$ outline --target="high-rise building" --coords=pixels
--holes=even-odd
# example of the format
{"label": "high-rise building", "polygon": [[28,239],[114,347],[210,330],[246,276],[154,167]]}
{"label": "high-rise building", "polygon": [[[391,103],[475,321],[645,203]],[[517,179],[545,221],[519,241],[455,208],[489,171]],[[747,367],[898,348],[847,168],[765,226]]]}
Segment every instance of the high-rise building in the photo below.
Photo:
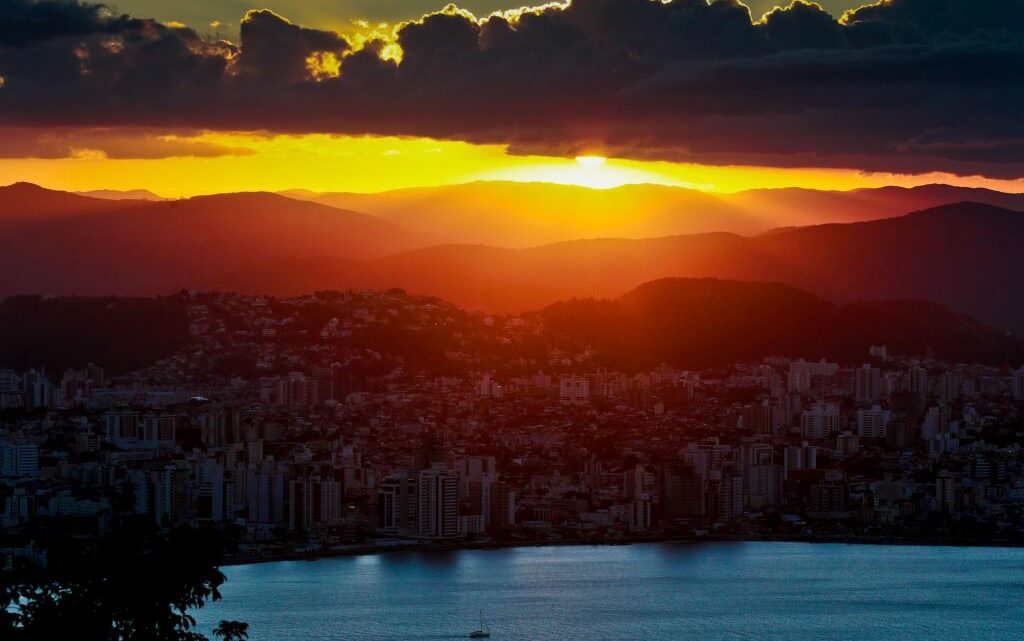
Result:
{"label": "high-rise building", "polygon": [[442,465],[435,465],[420,472],[417,487],[419,509],[418,522],[418,531],[420,536],[432,538],[450,538],[458,535],[458,474]]}
{"label": "high-rise building", "polygon": [[23,392],[25,397],[25,406],[30,409],[43,409],[52,407],[53,403],[53,386],[44,371],[38,371],[33,369],[25,373],[21,380]]}
{"label": "high-rise building", "polygon": [[802,435],[806,438],[811,439],[822,440],[839,431],[839,421],[840,417],[838,405],[830,403],[815,403],[811,408],[803,412],[801,418]]}
{"label": "high-rise building", "polygon": [[104,384],[104,370],[90,362],[84,369],[67,369],[62,378],[60,388],[60,395],[62,404],[69,406],[77,405],[89,400],[92,396],[94,390],[101,388]]}
{"label": "high-rise building", "polygon": [[805,442],[801,445],[797,446],[787,446],[783,453],[783,479],[788,478],[790,472],[799,469],[817,469],[817,447],[811,446]]}
{"label": "high-rise building", "polygon": [[104,438],[115,443],[121,448],[139,442],[141,429],[141,417],[138,411],[130,410],[113,410],[104,413],[102,419],[104,430]]}
{"label": "high-rise building", "polygon": [[818,362],[809,362],[802,360],[789,362],[789,373],[805,374],[810,378],[818,377],[825,378],[830,378],[836,374],[839,368],[838,363],[833,363],[822,360]]}
{"label": "high-rise building", "polygon": [[584,376],[571,375],[562,377],[560,381],[560,402],[566,404],[584,404],[589,402],[590,398],[590,382],[588,378]]}
{"label": "high-rise building", "polygon": [[941,374],[936,381],[936,391],[940,399],[947,402],[955,400],[961,395],[961,383],[960,376],[955,372],[947,372]]}
{"label": "high-rise building", "polygon": [[881,384],[881,370],[868,364],[864,364],[863,366],[855,370],[855,401],[858,403],[869,403],[877,401],[881,398],[882,387]]}
{"label": "high-rise building", "polygon": [[661,519],[668,522],[681,518],[691,518],[705,516],[705,498],[704,478],[698,474],[692,465],[681,463],[672,463],[662,466],[659,472],[658,485],[658,512]]}
{"label": "high-rise building", "polygon": [[781,466],[770,464],[762,464],[748,467],[744,475],[746,482],[746,506],[751,509],[759,510],[771,505],[778,505],[780,501],[781,479]]}
{"label": "high-rise building", "polygon": [[951,476],[947,474],[940,474],[936,479],[936,499],[939,510],[949,513],[956,511],[958,498],[957,485],[956,480]]}
{"label": "high-rise building", "polygon": [[169,447],[174,445],[176,436],[176,416],[169,414],[156,414],[143,417],[140,442],[144,445],[150,447]]}
{"label": "high-rise building", "polygon": [[491,486],[491,494],[489,524],[491,528],[503,528],[516,524],[516,494],[507,483],[497,482]]}
{"label": "high-rise building", "polygon": [[876,404],[869,409],[862,409],[857,412],[858,435],[860,438],[879,439],[886,438],[888,433],[888,426],[890,419],[892,413],[888,410],[883,410],[880,405]]}
{"label": "high-rise building", "polygon": [[6,443],[0,442],[0,476],[13,477],[33,477],[38,473],[39,449],[37,445],[26,443]]}
{"label": "high-rise building", "polygon": [[1012,382],[1012,392],[1014,400],[1024,401],[1024,367],[1023,367],[1013,373]]}
{"label": "high-rise building", "polygon": [[928,394],[929,388],[929,379],[927,370],[919,366],[914,366],[909,369],[907,373],[907,390],[920,396],[924,396]]}
{"label": "high-rise building", "polygon": [[405,472],[400,472],[385,479],[381,484],[378,494],[378,528],[383,534],[398,535],[406,535],[418,533],[417,527],[419,508],[416,489],[417,479],[411,477]]}

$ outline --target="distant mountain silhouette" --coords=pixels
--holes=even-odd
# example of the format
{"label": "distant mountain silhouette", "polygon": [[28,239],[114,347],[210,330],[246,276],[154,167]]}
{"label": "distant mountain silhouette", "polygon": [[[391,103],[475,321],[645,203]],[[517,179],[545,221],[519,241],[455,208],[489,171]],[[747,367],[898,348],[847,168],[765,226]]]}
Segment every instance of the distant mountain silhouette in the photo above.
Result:
{"label": "distant mountain silhouette", "polygon": [[268,193],[227,194],[164,202],[106,201],[29,186],[13,186],[0,193],[0,211],[13,221],[0,224],[0,253],[10,268],[0,271],[0,295],[24,293],[70,294],[164,294],[179,288],[196,286],[211,275],[294,256],[345,256],[368,259],[424,244],[417,237],[393,224],[365,215]]}
{"label": "distant mountain silhouette", "polygon": [[[182,288],[206,288],[275,294],[300,294],[318,289],[403,287],[412,292],[437,295],[464,306],[505,312],[537,309],[567,297],[615,297],[645,282],[664,277],[703,277],[784,282],[838,303],[889,298],[934,301],[1005,330],[1024,331],[1024,314],[1019,253],[1024,244],[1024,213],[977,203],[946,205],[903,216],[865,222],[774,229],[751,237],[722,232],[639,239],[612,238],[569,241],[522,249],[463,244],[433,245],[434,239],[372,216],[268,193],[227,194],[164,202],[109,201],[19,184],[0,189],[0,250],[10,268],[0,272],[0,296],[22,293],[156,295]],[[936,186],[914,190],[862,190],[856,198],[889,201],[919,197],[940,198],[962,193],[962,189]],[[835,198],[834,193],[782,190],[770,193],[776,203],[783,197],[804,203]],[[566,220],[587,211],[585,201],[567,209]],[[980,190],[981,195],[1014,201],[1018,196]],[[567,194],[606,193],[569,187]],[[532,186],[538,194],[561,186]],[[740,197],[757,200],[761,195],[747,191]],[[854,198],[854,192],[841,192],[840,198]],[[696,198],[719,198],[687,191]],[[635,193],[653,193],[644,186]]]}
{"label": "distant mountain silhouette", "polygon": [[160,201],[167,200],[151,191],[143,189],[138,189],[134,190],[95,190],[74,192],[80,195],[96,198],[116,201],[121,200],[137,200]]}
{"label": "distant mountain silhouette", "polygon": [[630,185],[604,190],[541,183],[477,182],[468,184],[406,189],[373,194],[290,192],[286,195],[371,214],[418,232],[462,244],[483,244],[506,247],[526,247],[584,238],[644,238],[717,232],[753,235],[778,227],[857,222],[891,217],[940,205],[971,201],[1024,211],[1024,194],[1009,194],[990,190],[934,185],[911,188],[893,187],[847,191],[826,191],[796,188],[748,190],[728,195],[660,185]]}
{"label": "distant mountain silhouette", "polygon": [[436,295],[465,306],[501,311],[533,310],[569,297],[615,297],[646,281],[667,277],[705,277],[784,282],[837,302],[889,299],[908,299],[934,301],[1003,329],[1024,330],[1024,281],[1020,275],[1020,254],[1024,244],[1024,214],[974,202],[935,208],[900,217],[861,223],[825,225],[778,230],[752,237],[721,233],[634,240],[624,239],[581,240],[525,249],[510,249],[473,245],[441,245],[365,261],[318,259],[291,260],[224,275],[207,283],[215,288],[288,294],[335,287],[403,287],[412,292]]}
{"label": "distant mountain silhouette", "polygon": [[81,215],[130,207],[139,203],[130,201],[112,202],[108,200],[89,197],[69,192],[49,190],[30,183],[22,182],[0,187],[0,225],[35,223],[50,219],[65,218]]}
{"label": "distant mountain silhouette", "polygon": [[937,357],[954,362],[1019,363],[1024,355],[1024,342],[935,304],[900,301],[836,305],[792,287],[776,283],[743,282],[708,279],[662,279],[645,284],[615,300],[574,300],[557,303],[541,311],[549,338],[557,344],[594,347],[600,361],[616,367],[647,368],[662,362],[693,368],[718,366],[775,354],[797,357],[836,359],[845,363],[855,363],[865,358],[871,345],[885,344],[893,353],[914,356],[933,350]]}

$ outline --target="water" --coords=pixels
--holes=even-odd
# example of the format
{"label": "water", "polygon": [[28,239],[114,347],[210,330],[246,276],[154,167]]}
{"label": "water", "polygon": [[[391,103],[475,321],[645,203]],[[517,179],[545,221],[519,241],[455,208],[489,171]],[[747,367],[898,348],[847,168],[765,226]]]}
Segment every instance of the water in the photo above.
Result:
{"label": "water", "polygon": [[222,600],[198,612],[201,630],[208,633],[220,618],[249,621],[252,641],[359,640],[431,640],[463,638],[478,625],[478,609],[485,608],[494,641],[583,639],[587,641],[780,640],[904,641],[1024,639],[1024,549],[853,545],[752,542],[703,544],[650,544],[626,546],[546,547],[430,554],[404,553],[229,567]]}

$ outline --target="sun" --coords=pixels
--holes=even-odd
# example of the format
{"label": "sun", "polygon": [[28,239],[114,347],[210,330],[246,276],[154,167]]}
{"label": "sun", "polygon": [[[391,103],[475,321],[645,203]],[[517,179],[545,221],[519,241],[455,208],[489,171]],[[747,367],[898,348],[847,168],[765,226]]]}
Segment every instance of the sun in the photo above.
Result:
{"label": "sun", "polygon": [[628,184],[648,183],[678,186],[693,186],[668,175],[646,169],[642,163],[617,159],[594,155],[582,155],[574,158],[554,158],[532,157],[532,162],[519,166],[506,167],[474,174],[470,180],[499,180],[573,185],[595,189],[609,189]]}
{"label": "sun", "polygon": [[594,168],[602,166],[607,160],[605,157],[592,155],[583,155],[575,158],[576,162],[582,166],[588,168]]}

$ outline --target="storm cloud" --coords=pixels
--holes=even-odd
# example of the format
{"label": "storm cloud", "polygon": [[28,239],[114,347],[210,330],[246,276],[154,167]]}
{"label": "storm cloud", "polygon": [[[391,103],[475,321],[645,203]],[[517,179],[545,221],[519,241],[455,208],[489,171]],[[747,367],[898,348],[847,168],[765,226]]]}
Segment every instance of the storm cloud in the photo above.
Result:
{"label": "storm cloud", "polygon": [[[620,156],[726,164],[841,167],[913,173],[939,171],[1004,178],[1024,177],[1024,0],[889,0],[832,17],[818,5],[797,1],[754,22],[747,7],[734,0],[582,0],[478,18],[452,6],[400,26],[393,43],[371,42],[360,48],[334,32],[298,26],[267,10],[250,12],[242,22],[239,43],[207,40],[188,28],[114,14],[101,5],[64,1],[7,0],[0,8],[0,118],[7,127],[110,127],[247,130],[293,133],[396,134],[508,144],[513,151],[566,154],[599,151]],[[383,54],[396,45],[402,50],[400,63]]]}

